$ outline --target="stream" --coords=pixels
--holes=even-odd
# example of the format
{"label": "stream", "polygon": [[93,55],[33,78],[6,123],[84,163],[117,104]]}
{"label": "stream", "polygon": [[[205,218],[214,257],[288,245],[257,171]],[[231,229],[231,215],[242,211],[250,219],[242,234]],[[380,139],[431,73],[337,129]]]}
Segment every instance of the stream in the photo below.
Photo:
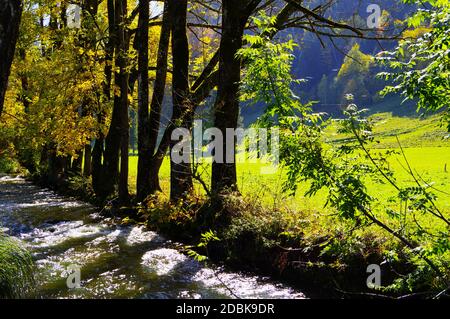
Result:
{"label": "stream", "polygon": [[[258,298],[281,299],[306,298],[303,293],[280,283],[273,282],[269,278],[228,271],[221,267],[208,267],[179,252],[181,245],[167,239],[155,232],[146,230],[141,226],[125,226],[117,224],[112,218],[105,218],[99,214],[95,207],[71,198],[60,196],[49,190],[40,188],[19,177],[0,176],[0,227],[4,232],[21,240],[32,254],[36,264],[36,286],[29,298],[154,298],[158,299],[171,298],[183,299],[216,298]],[[72,268],[79,269],[80,279],[80,287],[68,289],[67,280]]]}

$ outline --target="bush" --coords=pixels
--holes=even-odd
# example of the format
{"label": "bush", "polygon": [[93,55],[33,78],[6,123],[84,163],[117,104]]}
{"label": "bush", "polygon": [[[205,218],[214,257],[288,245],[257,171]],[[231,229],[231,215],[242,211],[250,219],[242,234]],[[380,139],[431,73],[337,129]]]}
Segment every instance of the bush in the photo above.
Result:
{"label": "bush", "polygon": [[0,172],[3,173],[9,174],[14,173],[18,173],[20,170],[20,165],[15,161],[9,158],[0,156]]}

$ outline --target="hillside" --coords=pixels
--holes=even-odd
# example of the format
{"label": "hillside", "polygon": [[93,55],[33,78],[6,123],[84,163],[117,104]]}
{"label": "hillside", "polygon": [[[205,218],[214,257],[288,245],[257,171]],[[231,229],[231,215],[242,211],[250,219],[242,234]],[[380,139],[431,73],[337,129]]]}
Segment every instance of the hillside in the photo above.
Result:
{"label": "hillside", "polygon": [[[375,140],[379,141],[375,147],[378,148],[398,148],[397,136],[403,148],[418,147],[450,147],[450,141],[448,138],[448,133],[445,128],[440,125],[439,115],[435,115],[427,117],[398,117],[389,112],[372,114],[369,118],[373,125]],[[347,136],[337,133],[337,125],[335,122],[326,127],[326,133],[329,139],[333,142],[339,143],[345,140]]]}

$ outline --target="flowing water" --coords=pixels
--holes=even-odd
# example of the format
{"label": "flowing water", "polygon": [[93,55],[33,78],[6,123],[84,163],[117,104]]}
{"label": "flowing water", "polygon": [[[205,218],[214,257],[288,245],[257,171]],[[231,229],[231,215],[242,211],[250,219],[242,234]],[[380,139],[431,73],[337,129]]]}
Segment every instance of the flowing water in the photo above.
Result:
{"label": "flowing water", "polygon": [[[0,177],[0,227],[5,232],[23,241],[33,255],[37,267],[36,288],[30,297],[37,298],[234,298],[304,298],[303,293],[265,278],[226,271],[222,268],[208,268],[179,252],[180,245],[140,226],[123,226],[116,223],[110,218],[103,218],[92,206],[76,200],[60,196],[49,190],[39,188],[20,178],[6,177]],[[67,284],[69,275],[78,267],[81,280],[80,287],[69,289]]]}

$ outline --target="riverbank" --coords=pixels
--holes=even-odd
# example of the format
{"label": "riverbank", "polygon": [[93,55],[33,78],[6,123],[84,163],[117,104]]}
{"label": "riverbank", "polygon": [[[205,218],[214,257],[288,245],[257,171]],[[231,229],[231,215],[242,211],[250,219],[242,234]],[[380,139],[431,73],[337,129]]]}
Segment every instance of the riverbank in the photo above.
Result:
{"label": "riverbank", "polygon": [[[298,288],[307,293],[309,297],[354,298],[389,298],[404,294],[405,290],[395,290],[379,292],[368,288],[366,281],[368,276],[367,267],[372,264],[381,265],[383,277],[382,284],[388,286],[398,277],[398,272],[412,270],[400,255],[395,261],[386,261],[382,245],[387,242],[380,240],[379,235],[368,232],[360,233],[357,228],[346,232],[337,225],[328,225],[327,231],[320,229],[314,234],[306,233],[306,216],[301,212],[269,210],[253,200],[239,196],[230,195],[225,199],[223,207],[217,207],[204,198],[199,197],[181,205],[173,205],[156,196],[138,207],[117,207],[113,199],[100,208],[105,219],[113,217],[121,220],[123,224],[143,224],[149,229],[193,248],[199,255],[207,255],[215,264],[224,265],[236,271],[243,271],[272,278]],[[89,181],[85,180],[80,184],[73,181],[65,183],[64,187],[58,187],[59,193],[98,203],[89,190]],[[213,231],[220,240],[210,242],[206,248],[197,246],[203,233]],[[34,183],[44,186],[46,182],[35,178]],[[305,224],[305,233],[300,229]],[[290,221],[286,220],[286,216],[291,216]]]}

